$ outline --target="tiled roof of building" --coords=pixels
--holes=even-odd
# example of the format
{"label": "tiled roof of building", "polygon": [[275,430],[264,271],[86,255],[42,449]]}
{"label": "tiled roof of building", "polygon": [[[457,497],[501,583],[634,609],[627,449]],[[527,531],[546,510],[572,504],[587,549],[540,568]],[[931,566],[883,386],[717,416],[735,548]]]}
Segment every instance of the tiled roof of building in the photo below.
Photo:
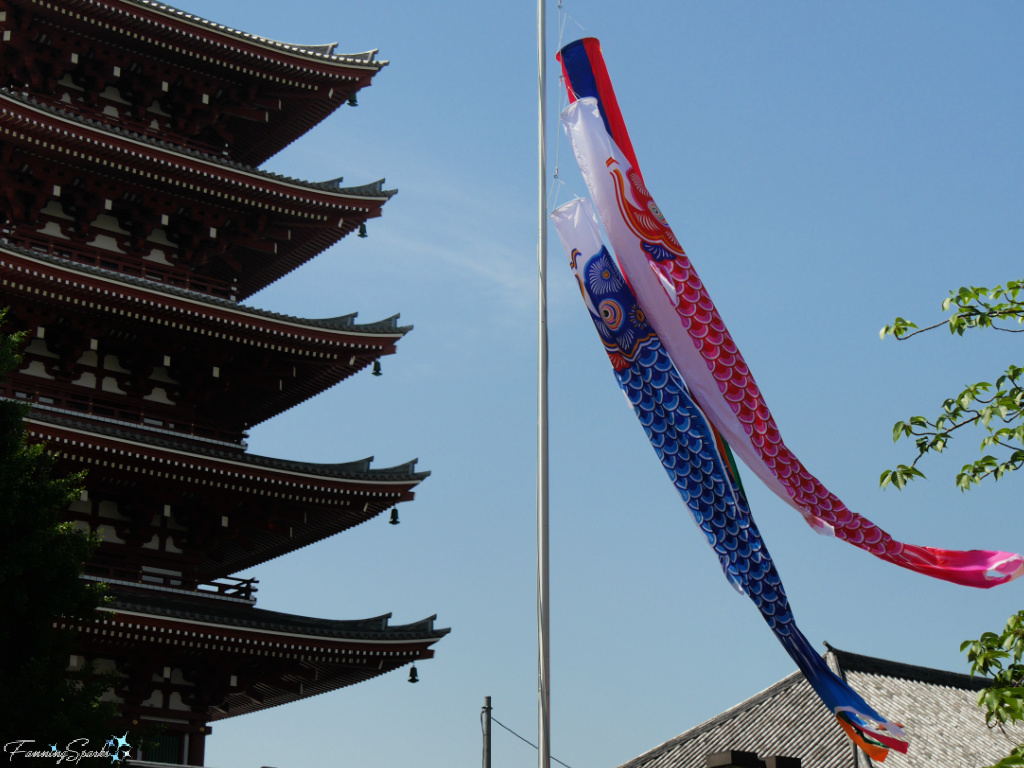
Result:
{"label": "tiled roof of building", "polygon": [[130,285],[210,305],[216,307],[268,319],[312,327],[369,334],[396,335],[405,335],[413,329],[412,325],[398,326],[399,314],[369,323],[356,323],[358,313],[354,312],[333,318],[304,318],[253,307],[242,303],[144,278],[73,261],[8,242],[6,237],[0,236],[0,246],[4,249],[66,269],[117,281]]}
{"label": "tiled roof of building", "polygon": [[316,191],[328,192],[352,198],[389,199],[398,193],[398,189],[384,190],[385,179],[355,186],[341,187],[343,177],[321,182],[308,181],[294,178],[264,170],[198,149],[168,142],[121,127],[84,116],[73,111],[42,102],[20,89],[0,88],[0,93],[3,97],[64,120],[113,136],[129,140],[224,168],[241,172],[258,178]]}
{"label": "tiled roof of building", "polygon": [[375,61],[377,49],[358,53],[340,54],[334,53],[338,43],[317,44],[313,45],[287,43],[255,35],[226,26],[180,10],[174,7],[152,0],[129,0],[129,2],[139,6],[157,10],[189,22],[203,26],[215,31],[284,50],[290,52],[344,63],[350,65],[361,65],[378,69],[387,65],[388,61]]}
{"label": "tiled roof of building", "polygon": [[[885,762],[886,768],[977,768],[997,762],[1024,739],[1024,727],[1007,728],[1007,733],[987,727],[983,712],[976,705],[977,693],[985,683],[969,676],[854,654],[830,648],[825,659],[874,709],[902,724],[911,742],[907,755],[891,751]],[[736,750],[755,753],[763,760],[774,755],[799,758],[805,768],[863,768],[874,765],[864,754],[856,750],[800,672],[795,673],[730,709],[624,764],[620,768],[705,768],[707,754]]]}
{"label": "tiled roof of building", "polygon": [[31,415],[31,419],[61,427],[85,429],[97,435],[121,438],[145,445],[168,449],[186,455],[228,461],[253,467],[340,480],[358,480],[385,483],[418,483],[430,476],[430,471],[416,471],[417,458],[399,465],[383,468],[371,468],[373,457],[340,463],[313,463],[262,456],[235,450],[225,450],[209,443],[193,443],[175,439],[168,433],[145,432],[135,428],[127,429],[112,421],[94,418],[87,421],[48,411],[44,408],[36,406]]}
{"label": "tiled roof of building", "polygon": [[319,637],[367,641],[436,641],[450,632],[449,628],[434,628],[435,615],[413,623],[398,625],[390,625],[391,614],[356,620],[332,620],[288,614],[229,603],[198,600],[181,596],[111,588],[112,599],[110,607],[114,612],[134,611],[149,615],[200,622],[227,627],[235,627]]}

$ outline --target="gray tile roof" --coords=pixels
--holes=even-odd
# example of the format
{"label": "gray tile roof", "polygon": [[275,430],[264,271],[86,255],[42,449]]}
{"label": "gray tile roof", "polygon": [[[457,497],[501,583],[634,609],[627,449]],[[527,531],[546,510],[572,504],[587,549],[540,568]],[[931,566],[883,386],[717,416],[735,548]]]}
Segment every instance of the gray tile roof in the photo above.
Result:
{"label": "gray tile roof", "polygon": [[211,444],[188,442],[174,439],[169,435],[161,435],[121,427],[114,423],[105,423],[87,419],[70,418],[37,407],[32,411],[31,419],[63,427],[83,429],[98,435],[127,439],[145,445],[169,449],[186,454],[246,464],[256,468],[286,471],[341,480],[353,480],[406,483],[419,483],[431,475],[429,471],[416,472],[417,458],[402,464],[385,468],[371,468],[372,457],[341,463],[314,463],[282,459],[251,454],[238,450],[226,450]]}
{"label": "gray tile roof", "polygon": [[184,619],[229,627],[237,627],[329,638],[371,641],[412,641],[437,640],[449,633],[450,628],[434,628],[435,615],[416,622],[400,625],[390,625],[391,613],[371,618],[352,620],[334,620],[288,614],[246,606],[185,597],[110,587],[112,611],[134,611],[155,616]]}
{"label": "gray tile roof", "polygon": [[287,43],[255,35],[226,26],[180,10],[174,7],[152,0],[127,0],[131,4],[161,11],[189,22],[203,26],[215,31],[231,35],[242,39],[267,45],[290,52],[352,65],[360,65],[379,69],[387,65],[388,61],[377,61],[375,57],[378,50],[373,50],[359,53],[341,54],[334,53],[338,43],[332,43],[311,45]]}
{"label": "gray tile roof", "polygon": [[[926,668],[844,652],[830,647],[826,659],[871,706],[886,716],[902,723],[911,743],[907,756],[891,751],[885,762],[886,768],[977,768],[995,763],[1024,738],[1024,727],[1007,728],[1008,735],[986,726],[983,713],[976,705],[977,693],[984,683],[967,675]],[[725,712],[624,764],[621,768],[705,768],[705,757],[711,753],[735,750],[758,753],[759,757],[782,756],[801,758],[803,768],[863,768],[874,764],[855,749],[799,671]]]}
{"label": "gray tile roof", "polygon": [[360,333],[377,333],[387,335],[406,334],[414,328],[410,325],[398,326],[399,313],[381,320],[366,323],[355,323],[358,313],[354,312],[333,318],[304,318],[262,309],[212,295],[178,287],[152,279],[135,276],[55,256],[10,242],[5,236],[0,236],[0,248],[70,270],[114,280],[149,290],[205,303],[211,306],[249,314],[263,318],[334,330],[349,330]]}
{"label": "gray tile roof", "polygon": [[389,199],[398,193],[398,189],[384,190],[384,178],[364,185],[341,187],[343,177],[322,182],[305,181],[264,170],[198,149],[164,141],[111,123],[99,121],[61,107],[39,101],[22,89],[0,88],[0,95],[29,107],[101,132],[124,138],[205,162],[268,180],[313,190],[328,192],[355,198]]}

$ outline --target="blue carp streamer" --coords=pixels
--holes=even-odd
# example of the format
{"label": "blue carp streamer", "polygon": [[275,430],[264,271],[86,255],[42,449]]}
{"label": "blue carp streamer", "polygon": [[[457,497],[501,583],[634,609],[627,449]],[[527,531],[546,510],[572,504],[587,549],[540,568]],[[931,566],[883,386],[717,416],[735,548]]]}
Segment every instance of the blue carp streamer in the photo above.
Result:
{"label": "blue carp streamer", "polygon": [[[856,692],[831,672],[797,627],[780,578],[751,514],[745,497],[717,436],[648,322],[614,260],[595,234],[580,238],[564,231],[586,219],[577,208],[587,206],[576,200],[553,213],[584,301],[615,371],[615,377],[636,414],[661,463],[713,549],[729,582],[754,602],[767,624],[847,733],[875,759],[883,759],[888,747],[905,751],[906,742],[901,729],[876,713]],[[588,258],[571,244],[575,242],[594,254]]]}

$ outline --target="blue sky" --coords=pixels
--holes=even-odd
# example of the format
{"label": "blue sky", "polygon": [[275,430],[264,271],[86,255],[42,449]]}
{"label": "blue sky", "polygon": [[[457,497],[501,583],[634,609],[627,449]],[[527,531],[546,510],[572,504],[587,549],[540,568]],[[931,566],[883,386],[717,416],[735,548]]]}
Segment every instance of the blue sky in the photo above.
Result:
{"label": "blue sky", "polygon": [[[378,48],[391,63],[358,99],[266,164],[267,169],[314,181],[338,177],[356,185],[384,177],[398,192],[364,239],[347,240],[249,300],[254,306],[312,318],[359,312],[365,322],[396,314],[414,327],[377,379],[365,373],[252,431],[253,453],[329,463],[373,455],[379,468],[415,458],[431,473],[395,528],[382,519],[258,568],[260,607],[331,618],[358,618],[392,612],[396,624],[438,613],[438,626],[453,627],[413,687],[402,672],[304,702],[216,724],[206,752],[210,766],[473,766],[480,758],[479,710],[489,694],[498,720],[536,740],[535,510],[536,268],[536,12],[534,3],[383,0],[373,2],[180,0],[183,9],[246,31],[294,43],[339,42],[339,52]],[[877,489],[880,471],[912,455],[889,436],[896,419],[929,411],[968,382],[995,377],[1009,361],[1021,364],[1019,336],[951,338],[944,332],[902,344],[878,340],[878,329],[896,315],[936,320],[946,291],[963,284],[989,285],[1020,276],[1024,238],[1024,7],[1018,3],[870,2],[851,4],[565,0],[564,40],[598,36],[649,188],[705,281],[764,393],[788,444],[833,492],[901,540],[949,548],[1024,549],[1019,477],[962,496],[952,485],[954,470],[978,453],[973,436],[925,466],[929,480],[901,493]],[[750,602],[730,589],[620,394],[552,231],[550,256],[552,747],[571,768],[612,768],[772,684],[795,669]],[[846,650],[945,669],[965,669],[959,642],[999,626],[1024,603],[1021,583],[983,592],[930,580],[815,534],[747,472],[750,503],[806,636]],[[559,172],[551,204],[586,193],[557,124],[559,14],[549,4],[549,165]],[[494,731],[495,768],[536,765],[536,752],[500,729]]]}

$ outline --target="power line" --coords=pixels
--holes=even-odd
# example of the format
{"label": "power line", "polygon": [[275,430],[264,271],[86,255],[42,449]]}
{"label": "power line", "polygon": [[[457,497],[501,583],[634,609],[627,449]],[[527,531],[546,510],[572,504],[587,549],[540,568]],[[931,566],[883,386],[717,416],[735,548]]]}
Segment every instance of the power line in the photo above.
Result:
{"label": "power line", "polygon": [[[534,744],[507,726],[506,726],[498,720],[491,714],[491,721],[497,724],[509,732],[535,749],[539,748]],[[566,768],[571,768],[570,766],[551,755],[551,759],[558,763]]]}

